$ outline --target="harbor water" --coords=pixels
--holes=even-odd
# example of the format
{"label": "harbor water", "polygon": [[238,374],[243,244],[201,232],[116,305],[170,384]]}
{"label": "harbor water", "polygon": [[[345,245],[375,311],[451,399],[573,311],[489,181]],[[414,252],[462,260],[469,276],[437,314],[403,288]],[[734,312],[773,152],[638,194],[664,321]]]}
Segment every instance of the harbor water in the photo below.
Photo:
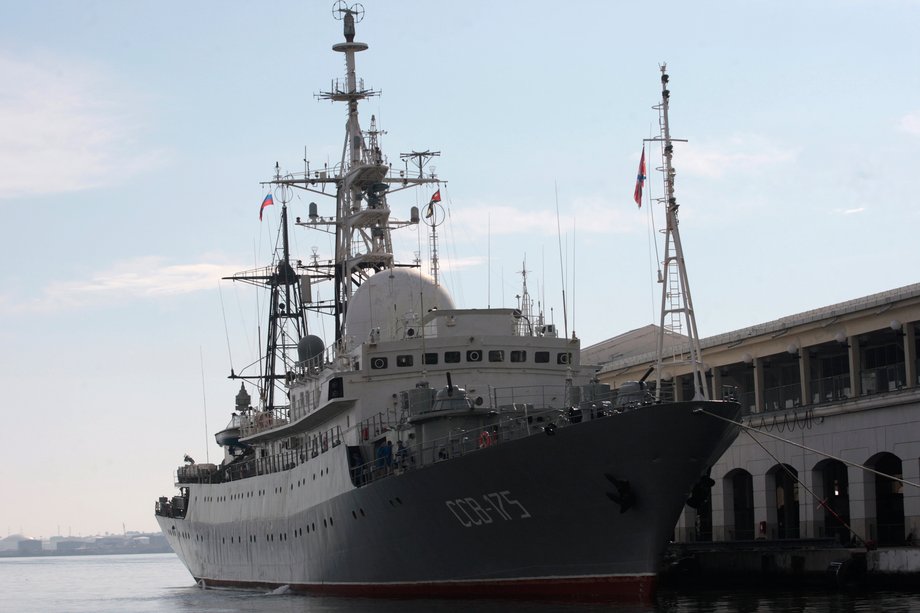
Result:
{"label": "harbor water", "polygon": [[324,613],[343,612],[408,613],[436,611],[521,611],[525,613],[559,611],[606,611],[614,613],[655,613],[666,612],[699,613],[769,612],[778,611],[798,613],[865,612],[907,613],[920,610],[920,585],[917,592],[850,592],[810,590],[722,590],[664,589],[649,603],[574,603],[516,600],[412,600],[344,598],[286,593],[284,588],[273,591],[218,590],[198,588],[174,554],[146,555],[41,557],[0,559],[0,610],[21,613],[53,611],[57,613],[117,613],[193,612],[234,613],[241,612]]}

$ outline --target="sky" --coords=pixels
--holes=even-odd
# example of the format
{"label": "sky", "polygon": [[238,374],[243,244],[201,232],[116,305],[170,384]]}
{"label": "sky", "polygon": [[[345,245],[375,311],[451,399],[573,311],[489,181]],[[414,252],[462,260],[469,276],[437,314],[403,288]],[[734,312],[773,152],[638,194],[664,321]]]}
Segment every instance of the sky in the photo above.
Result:
{"label": "sky", "polygon": [[[648,201],[637,209],[632,197],[643,139],[657,136],[661,62],[670,74],[672,136],[689,142],[676,144],[674,161],[681,233],[700,334],[706,337],[916,282],[917,170],[920,166],[920,52],[918,0],[796,0],[617,2],[366,0],[357,38],[371,47],[357,57],[358,76],[382,94],[361,105],[362,125],[376,115],[384,152],[398,166],[400,152],[428,149],[442,152],[435,163],[447,220],[439,230],[441,279],[460,307],[515,306],[525,266],[529,290],[553,322],[588,345],[657,321],[656,244],[664,213]],[[219,278],[267,262],[278,226],[278,205],[259,223],[258,210],[277,161],[284,173],[339,160],[344,134],[345,108],[314,97],[344,72],[343,58],[329,48],[343,38],[330,1],[37,1],[6,3],[0,21],[0,340],[5,419],[0,424],[5,460],[0,466],[0,532],[44,537],[157,530],[152,508],[156,497],[173,494],[173,472],[186,452],[200,461],[220,459],[212,433],[226,425],[238,385],[226,377],[256,356],[258,314],[252,289]],[[427,234],[410,228],[395,243],[400,260],[420,256],[427,268]],[[329,256],[330,240],[295,231],[294,254]],[[428,202],[432,187],[391,197],[394,218]],[[660,151],[650,144],[647,195],[661,196]],[[292,216],[305,215],[310,197],[294,198]],[[329,340],[333,327],[313,322],[311,330]]]}

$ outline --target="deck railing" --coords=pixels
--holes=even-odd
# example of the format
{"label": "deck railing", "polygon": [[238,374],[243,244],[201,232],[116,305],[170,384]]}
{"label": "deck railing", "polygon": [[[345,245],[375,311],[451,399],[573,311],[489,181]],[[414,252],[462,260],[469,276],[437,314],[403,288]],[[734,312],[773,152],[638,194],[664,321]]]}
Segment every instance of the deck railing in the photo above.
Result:
{"label": "deck railing", "polygon": [[[638,399],[635,393],[618,398],[615,390],[575,404],[564,403],[566,389],[562,386],[533,386],[526,391],[494,390],[495,397],[505,404],[494,421],[473,429],[452,431],[445,437],[406,447],[402,450],[394,448],[390,457],[366,459],[357,449],[370,450],[368,440],[396,427],[393,415],[382,412],[352,427],[349,432],[360,445],[349,448],[349,465],[353,482],[360,486],[380,478],[469,454],[487,448],[584,421],[605,418],[652,401],[647,394]],[[176,475],[176,483],[221,483],[289,470],[323,454],[345,441],[341,427],[336,427],[308,438],[304,447],[262,457],[236,461],[224,466],[205,469],[200,465],[197,470],[179,470]],[[546,402],[542,408],[534,408],[539,400]],[[367,428],[368,438],[363,437]]]}

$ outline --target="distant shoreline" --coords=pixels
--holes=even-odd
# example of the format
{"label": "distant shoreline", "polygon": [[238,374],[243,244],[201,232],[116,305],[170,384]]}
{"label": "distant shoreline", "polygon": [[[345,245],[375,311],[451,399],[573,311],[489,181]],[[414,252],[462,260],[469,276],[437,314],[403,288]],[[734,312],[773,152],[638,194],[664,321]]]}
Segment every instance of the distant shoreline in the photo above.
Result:
{"label": "distant shoreline", "polygon": [[160,553],[173,553],[172,548],[168,546],[154,545],[144,546],[133,547],[129,549],[118,549],[89,547],[81,549],[69,551],[49,551],[23,552],[14,550],[12,551],[0,551],[0,558],[20,558],[53,557],[92,556],[121,555],[151,554]]}

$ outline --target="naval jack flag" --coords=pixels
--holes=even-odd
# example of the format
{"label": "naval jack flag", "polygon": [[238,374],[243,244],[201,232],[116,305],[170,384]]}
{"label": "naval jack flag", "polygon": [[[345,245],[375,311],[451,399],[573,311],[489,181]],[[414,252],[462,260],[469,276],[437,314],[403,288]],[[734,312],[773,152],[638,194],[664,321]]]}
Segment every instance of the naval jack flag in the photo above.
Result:
{"label": "naval jack flag", "polygon": [[426,218],[431,218],[434,214],[434,204],[441,201],[439,188],[432,196],[427,208],[425,215]]}
{"label": "naval jack flag", "polygon": [[640,209],[641,208],[643,189],[646,176],[645,151],[644,144],[643,147],[638,170],[636,183],[634,193],[634,200]]}

